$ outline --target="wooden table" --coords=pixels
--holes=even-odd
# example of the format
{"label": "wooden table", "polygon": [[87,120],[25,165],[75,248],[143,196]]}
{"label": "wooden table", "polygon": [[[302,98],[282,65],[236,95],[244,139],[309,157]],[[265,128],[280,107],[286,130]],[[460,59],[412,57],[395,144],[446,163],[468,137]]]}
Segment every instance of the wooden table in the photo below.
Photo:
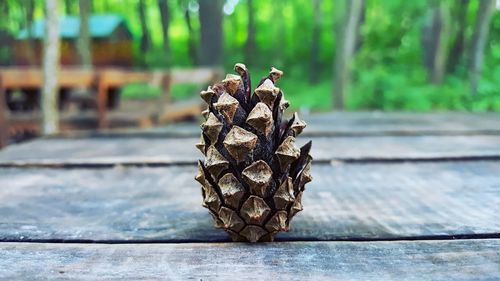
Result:
{"label": "wooden table", "polygon": [[196,124],[166,127],[154,130],[47,138],[8,147],[0,153],[0,259],[0,279],[38,279],[42,278],[102,279],[233,280],[237,277],[250,280],[327,280],[340,279],[363,280],[439,280],[448,279],[471,280],[498,280],[500,276],[500,114],[406,114],[334,113],[307,117],[309,129],[300,142],[313,139],[313,181],[308,186],[303,198],[305,210],[294,219],[291,232],[279,234],[275,243],[259,244],[230,243],[225,233],[212,227],[210,215],[202,207],[198,184],[193,179],[196,169],[195,162],[200,156],[193,147],[197,140],[194,136]]}

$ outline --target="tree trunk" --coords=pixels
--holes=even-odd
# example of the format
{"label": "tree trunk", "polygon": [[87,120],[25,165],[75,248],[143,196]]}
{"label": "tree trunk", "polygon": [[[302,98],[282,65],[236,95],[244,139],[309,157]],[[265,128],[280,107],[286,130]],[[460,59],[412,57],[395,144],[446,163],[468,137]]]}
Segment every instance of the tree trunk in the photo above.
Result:
{"label": "tree trunk", "polygon": [[45,28],[45,33],[43,57],[43,78],[42,101],[41,105],[42,109],[42,133],[45,135],[54,134],[58,132],[59,128],[59,121],[57,100],[60,50],[59,28],[58,9],[58,0],[45,0],[45,17],[46,21]]}
{"label": "tree trunk", "polygon": [[139,0],[138,9],[142,35],[140,43],[140,46],[142,54],[143,54],[149,50],[150,50],[151,46],[151,39],[147,23],[146,13],[146,9],[145,0]]}
{"label": "tree trunk", "polygon": [[334,107],[339,110],[344,110],[344,98],[348,90],[350,82],[350,69],[354,53],[359,26],[359,20],[362,13],[362,9],[364,0],[346,0],[346,8],[342,10],[346,11],[344,18],[338,27],[336,41],[336,56],[335,60],[333,85]]}
{"label": "tree trunk", "polygon": [[64,0],[64,2],[65,8],[64,6],[65,14],[68,15],[73,15],[75,14],[74,7],[74,1],[72,0]]}
{"label": "tree trunk", "polygon": [[0,42],[4,43],[0,45],[0,66],[9,65],[11,62],[13,55],[13,39],[10,35],[8,27],[8,23],[10,22],[9,15],[10,15],[9,11],[10,11],[7,1],[0,1],[0,18],[5,19],[2,21],[0,21]]}
{"label": "tree trunk", "polygon": [[188,8],[188,5],[186,4],[184,12],[184,18],[188,31],[188,53],[194,65],[198,65],[198,54],[196,42],[196,39],[192,25],[190,12]]}
{"label": "tree trunk", "polygon": [[356,38],[355,49],[354,54],[355,54],[362,48],[363,44],[363,38],[361,32],[361,28],[358,27],[361,27],[365,23],[366,17],[366,1],[362,1],[362,5],[360,15],[358,21],[358,26],[356,33]]}
{"label": "tree trunk", "polygon": [[248,19],[247,30],[247,36],[245,44],[245,60],[247,65],[253,65],[256,51],[256,41],[255,37],[256,33],[255,18],[255,12],[253,2],[253,0],[247,0],[247,15]]}
{"label": "tree trunk", "polygon": [[34,0],[27,0],[27,1],[23,3],[27,4],[24,6],[25,10],[25,21],[27,29],[27,50],[26,48],[27,53],[28,65],[33,65],[37,64],[35,45],[35,42],[32,35],[32,31],[34,15],[35,4]]}
{"label": "tree trunk", "polygon": [[447,55],[447,47],[449,30],[448,26],[449,26],[446,5],[442,2],[438,2],[431,9],[431,17],[429,22],[423,29],[422,41],[424,52],[424,62],[429,74],[429,79],[432,83],[437,84],[441,83],[444,77]]}
{"label": "tree trunk", "polygon": [[200,39],[199,56],[199,63],[202,65],[222,65],[223,61],[223,28],[222,24],[223,20],[222,8],[224,1],[222,0],[199,0]]}
{"label": "tree trunk", "polygon": [[464,51],[465,41],[465,34],[467,26],[467,12],[469,4],[469,0],[461,0],[458,5],[458,10],[456,15],[455,20],[457,27],[456,36],[449,54],[448,59],[448,65],[447,69],[449,73],[454,73],[457,67],[460,63],[462,59]]}
{"label": "tree trunk", "polygon": [[320,67],[321,67],[319,58],[320,46],[321,22],[321,0],[314,0],[313,3],[314,16],[313,23],[312,35],[311,54],[309,77],[309,81],[314,84],[318,82],[321,71]]}
{"label": "tree trunk", "polygon": [[2,18],[6,20],[0,22],[0,25],[4,30],[7,26],[7,22],[9,19],[10,12],[11,8],[7,2],[8,1],[0,1],[0,14],[2,17]]}
{"label": "tree trunk", "polygon": [[80,27],[78,41],[78,51],[81,65],[86,68],[90,68],[92,66],[91,45],[91,40],[89,32],[89,27],[90,5],[90,0],[79,0],[80,16]]}
{"label": "tree trunk", "polygon": [[476,95],[482,67],[483,66],[484,52],[488,37],[490,21],[494,10],[495,0],[480,0],[480,4],[477,13],[476,22],[475,26],[472,40],[471,45],[471,50],[469,67],[470,79],[471,94]]}
{"label": "tree trunk", "polygon": [[162,26],[163,44],[164,54],[169,62],[170,62],[170,48],[169,33],[170,13],[169,9],[168,2],[167,0],[158,0],[158,7],[160,11],[161,21]]}

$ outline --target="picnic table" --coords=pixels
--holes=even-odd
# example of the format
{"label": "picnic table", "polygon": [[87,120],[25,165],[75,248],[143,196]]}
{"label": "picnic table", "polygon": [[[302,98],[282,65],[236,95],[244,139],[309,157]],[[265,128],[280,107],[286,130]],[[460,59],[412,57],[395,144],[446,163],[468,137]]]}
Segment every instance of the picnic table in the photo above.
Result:
{"label": "picnic table", "polygon": [[194,147],[199,135],[198,124],[182,124],[148,130],[82,134],[45,138],[10,146],[0,153],[0,279],[34,279],[47,278],[100,279],[232,280],[325,280],[342,279],[365,280],[416,280],[469,279],[494,280],[500,278],[500,115],[459,113],[437,114],[393,113],[330,113],[303,117],[310,124],[298,142],[313,140],[313,179],[303,196],[304,211],[293,220],[290,232],[277,234],[277,242],[257,244],[232,243],[224,232],[213,228],[209,214],[201,205],[200,186],[192,179],[196,172],[196,162],[201,156]]}

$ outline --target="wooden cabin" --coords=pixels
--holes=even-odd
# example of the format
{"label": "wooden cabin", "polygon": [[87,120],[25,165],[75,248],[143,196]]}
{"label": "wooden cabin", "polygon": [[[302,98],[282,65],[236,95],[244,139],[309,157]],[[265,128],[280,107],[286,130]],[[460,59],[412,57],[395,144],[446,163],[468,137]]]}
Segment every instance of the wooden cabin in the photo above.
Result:
{"label": "wooden cabin", "polygon": [[[114,14],[103,14],[101,15],[92,15],[89,19],[89,31],[91,38],[91,51],[93,64],[96,66],[120,66],[125,67],[132,66],[133,58],[132,35],[124,17]],[[40,65],[42,60],[43,38],[45,21],[42,19],[34,22],[30,30],[26,29],[22,30],[18,35],[15,41],[14,56],[14,65]],[[61,54],[61,65],[66,66],[79,65],[79,58],[77,48],[77,40],[79,36],[80,22],[80,18],[76,16],[65,16],[60,18]]]}

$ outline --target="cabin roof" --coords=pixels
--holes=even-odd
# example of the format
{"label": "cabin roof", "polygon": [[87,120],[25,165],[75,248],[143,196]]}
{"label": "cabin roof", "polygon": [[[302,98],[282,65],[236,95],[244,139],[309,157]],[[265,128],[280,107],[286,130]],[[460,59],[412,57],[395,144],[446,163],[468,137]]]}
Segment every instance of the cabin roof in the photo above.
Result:
{"label": "cabin roof", "polygon": [[[104,38],[110,36],[116,28],[122,24],[124,24],[126,28],[130,33],[128,26],[124,17],[116,14],[101,14],[99,15],[91,15],[89,18],[89,33],[92,38]],[[60,18],[60,37],[69,39],[79,37],[80,19],[78,16],[64,16]],[[43,38],[45,21],[43,18],[38,20],[34,21],[31,27],[32,38],[40,39]],[[26,28],[18,32],[17,39],[28,39],[28,29]]]}

